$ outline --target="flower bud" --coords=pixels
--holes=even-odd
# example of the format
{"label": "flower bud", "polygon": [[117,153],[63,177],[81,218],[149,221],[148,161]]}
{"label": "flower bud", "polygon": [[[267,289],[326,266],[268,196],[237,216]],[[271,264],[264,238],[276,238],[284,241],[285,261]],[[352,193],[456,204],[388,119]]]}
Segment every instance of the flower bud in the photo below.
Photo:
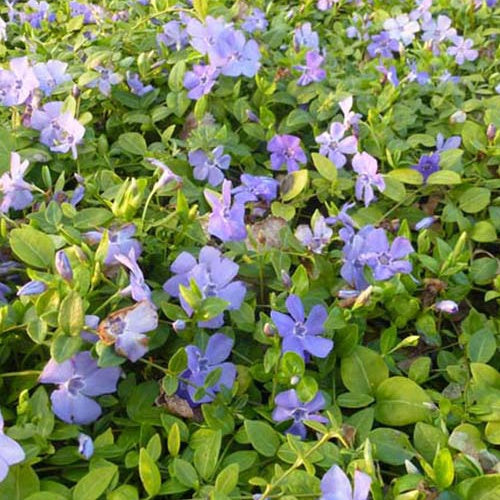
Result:
{"label": "flower bud", "polygon": [[432,226],[436,220],[436,217],[432,216],[430,216],[422,219],[414,225],[415,229],[415,230],[419,231],[425,229],[426,229]]}
{"label": "flower bud", "polygon": [[449,314],[454,314],[458,312],[459,308],[458,304],[455,302],[451,300],[442,300],[444,301],[439,301],[434,305],[435,309],[441,312],[445,312]]}
{"label": "flower bud", "polygon": [[300,379],[300,377],[296,375],[295,375],[291,377],[290,382],[291,385],[297,385],[299,383]]}
{"label": "flower bud", "polygon": [[73,278],[73,273],[71,265],[69,260],[64,250],[59,250],[55,256],[55,266],[56,270],[61,277],[67,281],[71,281]]}
{"label": "flower bud", "polygon": [[179,320],[174,321],[174,322],[172,325],[173,328],[176,333],[177,333],[184,330],[186,327],[186,322],[183,320],[177,319]]}
{"label": "flower bud", "polygon": [[263,331],[266,336],[273,336],[274,334],[274,330],[271,324],[266,322],[263,328]]}
{"label": "flower bud", "polygon": [[30,281],[17,291],[17,296],[24,296],[37,295],[43,293],[47,289],[47,285],[40,281]]}
{"label": "flower bud", "polygon": [[72,89],[72,95],[74,98],[78,98],[80,96],[81,92],[78,86],[76,85],[74,85]]}
{"label": "flower bud", "polygon": [[84,433],[79,433],[78,438],[79,443],[78,452],[88,461],[92,456],[94,452],[94,444],[92,438]]}
{"label": "flower bud", "polygon": [[281,270],[281,277],[283,285],[288,289],[291,288],[292,284],[292,283],[291,279],[289,275],[285,270]]}
{"label": "flower bud", "polygon": [[466,120],[467,116],[465,112],[461,110],[457,110],[450,118],[450,123],[455,124],[460,123],[464,123]]}
{"label": "flower bud", "polygon": [[489,141],[493,141],[495,137],[497,131],[496,126],[492,123],[490,123],[487,128],[486,134]]}

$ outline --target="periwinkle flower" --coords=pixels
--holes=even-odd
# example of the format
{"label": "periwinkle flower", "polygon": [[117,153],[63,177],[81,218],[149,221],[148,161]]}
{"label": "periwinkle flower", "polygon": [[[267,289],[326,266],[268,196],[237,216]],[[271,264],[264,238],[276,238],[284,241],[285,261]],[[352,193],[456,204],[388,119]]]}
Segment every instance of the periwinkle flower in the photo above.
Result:
{"label": "periwinkle flower", "polygon": [[440,152],[452,149],[456,149],[460,147],[461,143],[461,136],[453,136],[447,139],[444,138],[443,134],[438,133],[436,137],[436,152],[440,153]]}
{"label": "periwinkle flower", "polygon": [[29,166],[29,162],[26,160],[22,162],[19,153],[12,152],[10,158],[10,171],[3,173],[0,177],[0,193],[2,196],[2,200],[0,204],[0,213],[7,213],[12,208],[16,210],[21,210],[30,205],[33,201],[33,196],[31,193],[33,187],[23,179],[25,173]]}
{"label": "periwinkle flower", "polygon": [[39,87],[46,96],[50,96],[55,89],[64,82],[71,80],[71,76],[65,72],[67,71],[68,64],[58,60],[50,60],[45,63],[38,63],[34,65],[33,70],[39,82]]}
{"label": "periwinkle flower", "polygon": [[9,62],[9,70],[4,69],[0,69],[0,103],[4,106],[12,106],[24,104],[38,86],[39,82],[29,62],[27,57],[12,58]]}
{"label": "periwinkle flower", "polygon": [[472,48],[473,46],[473,41],[470,39],[465,39],[461,36],[455,36],[450,39],[454,45],[447,48],[447,54],[453,56],[457,64],[461,65],[465,63],[465,61],[474,61],[478,56],[478,51]]}
{"label": "periwinkle flower", "polygon": [[160,177],[153,187],[153,192],[161,188],[171,182],[175,181],[178,187],[182,185],[182,177],[179,176],[173,173],[171,169],[162,162],[154,158],[146,158],[147,161],[160,169],[162,173],[161,173]]}
{"label": "periwinkle flower", "polygon": [[186,30],[180,22],[176,20],[172,20],[163,25],[162,29],[162,33],[158,34],[156,39],[157,39],[158,44],[162,44],[174,50],[178,51],[187,46],[188,42],[188,34]]}
{"label": "periwinkle flower", "polygon": [[16,295],[20,297],[23,296],[38,295],[42,293],[47,289],[47,285],[43,282],[34,280],[27,283],[19,289]]}
{"label": "periwinkle flower", "polygon": [[416,81],[420,85],[425,85],[430,82],[430,77],[428,72],[422,71],[418,71],[417,67],[415,62],[410,62],[408,65],[410,70],[407,76],[407,80],[410,82]]}
{"label": "periwinkle flower", "polygon": [[158,314],[155,306],[147,299],[137,303],[133,306],[121,309],[111,314],[100,323],[98,327],[98,333],[103,343],[114,346],[116,352],[134,362],[141,358],[148,350],[149,337],[145,333],[155,330],[158,326]]}
{"label": "periwinkle flower", "polygon": [[[180,285],[188,287],[192,278],[195,282],[204,299],[210,297],[217,297],[227,301],[229,310],[236,310],[242,305],[246,292],[246,288],[242,281],[233,281],[239,271],[239,266],[228,258],[223,257],[220,251],[212,247],[206,246],[201,249],[198,262],[189,252],[182,252],[173,263],[170,268],[174,275],[163,286],[164,291],[175,297],[180,297],[180,301],[183,308],[190,317],[193,312],[191,308],[180,293]],[[223,313],[207,321],[199,322],[199,326],[210,328],[220,328],[223,324]]]}
{"label": "periwinkle flower", "polygon": [[188,98],[198,100],[203,96],[209,94],[216,81],[219,74],[219,70],[215,66],[203,64],[198,64],[193,66],[193,70],[185,73],[184,78],[184,85],[187,90],[188,88]]}
{"label": "periwinkle flower", "polygon": [[65,280],[69,282],[73,280],[73,271],[68,256],[64,250],[58,250],[55,255],[55,267],[58,274]]}
{"label": "periwinkle flower", "polygon": [[320,11],[326,11],[332,8],[334,3],[338,3],[339,0],[318,0],[316,4],[316,8]]}
{"label": "periwinkle flower", "polygon": [[91,437],[83,433],[79,433],[78,438],[79,445],[78,447],[78,451],[81,456],[87,460],[91,458],[94,452],[94,445],[93,441]]}
{"label": "periwinkle flower", "polygon": [[34,110],[31,121],[31,127],[40,131],[40,142],[48,147],[52,152],[65,153],[71,150],[73,158],[77,158],[77,146],[81,141],[85,132],[85,128],[74,118],[69,111],[63,111],[63,102],[48,102],[40,109]]}
{"label": "periwinkle flower", "polygon": [[300,400],[295,389],[291,389],[277,394],[274,401],[276,405],[272,415],[273,420],[277,422],[289,421],[293,421],[292,425],[285,432],[298,436],[304,440],[308,432],[303,421],[310,420],[322,423],[328,423],[328,419],[317,413],[325,407],[325,400],[321,392],[318,392],[311,401],[305,402]]}
{"label": "periwinkle flower", "polygon": [[[110,229],[108,233],[108,248],[106,256],[103,263],[108,266],[119,264],[115,256],[119,254],[128,255],[133,248],[136,259],[140,256],[142,249],[141,245],[137,240],[133,238],[137,230],[136,226],[133,224],[127,224],[119,228],[115,227]],[[88,242],[92,244],[96,244],[100,242],[103,236],[103,231],[90,231],[84,234],[84,235]]]}
{"label": "periwinkle flower", "polygon": [[186,30],[189,36],[189,44],[202,55],[206,55],[209,51],[214,48],[216,41],[220,34],[226,30],[232,27],[226,23],[223,18],[214,18],[211,16],[207,16],[204,23],[202,23],[196,19],[190,18],[187,23]]}
{"label": "periwinkle flower", "polygon": [[326,224],[326,219],[322,216],[316,217],[316,219],[312,229],[307,225],[299,225],[295,232],[295,237],[305,246],[311,251],[317,254],[321,254],[323,249],[328,245],[333,234],[333,230]]}
{"label": "periwinkle flower", "polygon": [[114,256],[116,260],[127,268],[130,272],[129,276],[130,284],[120,292],[123,295],[131,295],[133,299],[137,302],[145,300],[151,300],[151,291],[149,287],[145,282],[143,273],[137,262],[134,248],[131,248],[128,255],[118,254]]}
{"label": "periwinkle flower", "polygon": [[363,153],[357,153],[352,160],[352,165],[354,172],[358,173],[355,188],[355,195],[358,200],[364,200],[365,206],[369,206],[375,198],[373,187],[375,187],[381,192],[385,190],[385,183],[381,174],[377,173],[378,167],[376,159],[364,151]]}
{"label": "periwinkle flower", "polygon": [[269,23],[268,22],[263,11],[258,8],[253,8],[252,12],[244,18],[244,21],[241,27],[243,30],[249,33],[252,33],[256,31],[265,31]]}
{"label": "periwinkle flower", "polygon": [[25,453],[22,447],[16,441],[5,434],[4,429],[4,421],[1,411],[0,414],[0,483],[8,476],[9,467],[21,462],[25,459]]}
{"label": "periwinkle flower", "polygon": [[320,145],[320,154],[329,158],[339,170],[341,168],[346,164],[347,160],[345,155],[349,154],[353,154],[357,152],[358,139],[354,136],[344,137],[347,128],[340,122],[333,122],[330,126],[330,130],[324,132],[315,138],[316,142]]}
{"label": "periwinkle flower", "polygon": [[456,36],[456,30],[451,27],[452,20],[447,16],[443,15],[439,15],[435,21],[432,17],[422,23],[422,28],[424,32],[422,35],[422,40],[431,43],[434,54],[438,56],[440,52],[439,48],[439,44]]}
{"label": "periwinkle flower", "polygon": [[315,51],[311,51],[306,54],[306,65],[298,65],[293,68],[302,71],[302,75],[298,78],[297,85],[300,86],[306,86],[314,82],[319,82],[325,79],[326,75],[326,71],[320,67],[322,66],[324,60],[324,57]]}
{"label": "periwinkle flower", "polygon": [[[233,363],[224,361],[230,356],[234,341],[230,338],[218,332],[210,337],[205,350],[203,351],[194,345],[188,345],[185,349],[188,360],[188,368],[181,374],[181,378],[187,381],[181,383],[180,391],[187,394],[193,406],[213,401],[216,394],[221,391],[224,386],[227,389],[232,389],[236,376],[236,368]],[[204,387],[207,378],[214,370],[220,370],[220,376],[216,383],[209,387],[205,388],[205,394],[198,399],[194,398],[198,389]]]}
{"label": "periwinkle flower", "polygon": [[381,64],[377,66],[376,65],[376,69],[380,71],[385,77],[385,79],[384,80],[389,82],[390,83],[395,87],[399,86],[399,81],[397,73],[397,71],[394,65],[392,65],[388,68],[387,69],[385,65]]}
{"label": "periwinkle flower", "polygon": [[393,54],[399,52],[399,45],[398,41],[392,38],[387,31],[382,31],[382,32],[371,37],[372,42],[367,48],[368,54],[373,58],[377,56],[384,58],[392,58]]}
{"label": "periwinkle flower", "polygon": [[321,305],[314,305],[306,319],[304,310],[301,299],[297,296],[292,294],[287,299],[285,303],[288,311],[291,316],[275,311],[271,311],[271,318],[277,327],[279,335],[283,338],[282,349],[283,353],[290,351],[297,353],[303,358],[308,354],[318,357],[324,358],[329,354],[333,347],[333,340],[319,336],[324,332],[324,324],[328,315],[326,309]]}
{"label": "periwinkle flower", "polygon": [[227,170],[229,167],[231,159],[230,155],[224,154],[224,150],[223,146],[218,146],[208,154],[199,149],[189,153],[188,158],[190,165],[194,167],[193,172],[194,178],[198,180],[208,180],[208,183],[213,186],[218,186],[224,179],[224,175],[221,170]]}
{"label": "periwinkle flower", "polygon": [[127,70],[126,74],[126,78],[127,84],[134,95],[142,96],[154,90],[154,87],[151,85],[144,85],[141,80],[138,73],[133,73]]}
{"label": "periwinkle flower", "polygon": [[349,480],[349,479],[343,470],[338,465],[334,465],[323,477],[321,481],[321,487],[322,495],[320,500],[367,500],[370,491],[370,487],[372,479],[369,475],[358,470],[354,472],[354,491]]}
{"label": "periwinkle flower", "polygon": [[245,213],[245,209],[243,204],[236,201],[232,202],[231,197],[232,182],[224,180],[222,186],[222,195],[218,195],[213,192],[206,189],[204,191],[204,195],[212,210],[209,218],[208,229],[208,233],[219,238],[224,242],[231,241],[240,241],[245,239],[247,234],[244,218]]}
{"label": "periwinkle flower", "polygon": [[435,172],[439,171],[440,167],[439,160],[440,162],[440,157],[438,153],[434,153],[430,155],[422,155],[419,160],[418,164],[412,166],[411,168],[421,173],[424,183],[427,182],[428,177]]}
{"label": "periwinkle flower", "polygon": [[306,155],[300,145],[300,138],[292,135],[285,134],[283,135],[276,135],[267,143],[267,149],[271,154],[271,168],[274,170],[278,170],[284,165],[286,165],[288,173],[299,170],[299,164],[305,164],[307,161]]}
{"label": "periwinkle flower", "polygon": [[56,384],[60,387],[51,394],[52,409],[56,416],[65,422],[84,425],[89,424],[98,419],[102,412],[100,405],[92,397],[116,392],[116,385],[121,373],[120,367],[99,368],[95,359],[93,359],[89,351],[76,353],[71,359],[59,363],[52,359],[47,363],[40,376],[39,381],[44,384]]}
{"label": "periwinkle flower", "polygon": [[455,314],[459,311],[459,307],[457,303],[451,300],[443,300],[435,303],[434,306],[435,309],[441,312],[444,312],[450,314]]}
{"label": "periwinkle flower", "polygon": [[339,102],[339,106],[344,116],[344,126],[347,131],[352,127],[354,134],[357,135],[359,131],[359,122],[361,118],[361,114],[352,111],[353,101],[353,96],[348,96]]}
{"label": "periwinkle flower", "polygon": [[414,225],[415,230],[419,231],[430,228],[436,221],[437,218],[434,216],[429,216],[423,218]]}
{"label": "periwinkle flower", "polygon": [[93,24],[104,17],[104,10],[100,6],[94,5],[90,5],[86,4],[76,1],[70,1],[70,13],[71,17],[83,16],[83,20],[84,24]]}
{"label": "periwinkle flower", "polygon": [[406,46],[410,44],[414,39],[415,35],[420,29],[419,23],[416,21],[412,21],[407,14],[402,14],[392,18],[387,19],[384,23],[384,28],[392,39],[402,42]]}
{"label": "periwinkle flower", "polygon": [[11,289],[6,285],[2,283],[0,283],[0,303],[4,303],[3,304],[7,303],[7,299],[6,299],[5,295],[11,292]]}
{"label": "periwinkle flower", "polygon": [[439,79],[440,83],[445,84],[449,82],[456,84],[460,82],[460,77],[456,76],[454,76],[447,70],[445,70],[439,77]]}
{"label": "periwinkle flower", "polygon": [[98,72],[98,76],[93,80],[85,86],[92,88],[98,87],[101,93],[106,96],[109,96],[111,92],[111,87],[121,82],[122,76],[118,74],[107,68],[100,66],[96,66],[94,69]]}
{"label": "periwinkle flower", "polygon": [[318,33],[312,30],[311,23],[307,22],[302,25],[295,28],[294,35],[294,45],[296,52],[302,48],[307,48],[317,52],[319,49],[319,38]]}
{"label": "periwinkle flower", "polygon": [[276,199],[279,185],[279,182],[271,177],[265,176],[255,176],[248,174],[242,174],[240,178],[241,182],[240,186],[233,189],[234,198],[236,202],[241,203],[255,202],[262,201],[268,204]]}

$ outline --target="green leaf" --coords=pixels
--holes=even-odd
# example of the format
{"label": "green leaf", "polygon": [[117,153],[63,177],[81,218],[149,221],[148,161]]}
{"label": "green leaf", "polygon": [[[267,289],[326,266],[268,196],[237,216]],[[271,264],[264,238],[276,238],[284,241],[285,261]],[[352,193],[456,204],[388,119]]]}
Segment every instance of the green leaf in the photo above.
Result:
{"label": "green leaf", "polygon": [[134,132],[128,132],[120,135],[117,142],[118,145],[121,150],[132,155],[143,156],[147,155],[147,145],[145,140],[141,134]]}
{"label": "green leaf", "polygon": [[50,491],[42,491],[33,494],[23,500],[67,500],[67,497]]}
{"label": "green leaf", "polygon": [[197,471],[203,479],[208,480],[215,471],[220,451],[222,434],[220,430],[215,430],[208,429],[204,430],[203,445],[195,449],[193,461]]}
{"label": "green leaf", "polygon": [[229,495],[236,487],[238,482],[239,472],[239,468],[238,464],[234,463],[224,468],[218,475],[215,483],[215,487],[216,491],[224,494]]}
{"label": "green leaf", "polygon": [[11,152],[15,150],[15,143],[14,139],[10,133],[4,128],[0,128],[0,174],[8,171],[9,169]]}
{"label": "green leaf", "polygon": [[417,185],[421,185],[423,182],[423,178],[421,173],[416,170],[409,168],[401,168],[390,171],[387,175],[405,184]]}
{"label": "green leaf", "polygon": [[404,464],[405,460],[411,460],[415,454],[408,437],[405,433],[389,428],[379,428],[370,432],[368,437],[374,448],[373,454],[375,458],[385,463],[392,465],[400,465]]}
{"label": "green leaf", "polygon": [[497,239],[496,229],[492,223],[488,221],[480,221],[474,225],[471,233],[471,237],[474,241],[487,243],[488,242],[495,242]]}
{"label": "green leaf", "polygon": [[364,346],[356,346],[350,355],[342,358],[341,363],[341,377],[344,385],[351,393],[359,393],[367,395],[373,395],[376,389],[389,375],[388,367],[382,357],[374,351]]}
{"label": "green leaf", "polygon": [[198,480],[198,476],[195,469],[190,463],[185,460],[179,458],[175,458],[173,462],[173,470],[176,478],[179,482],[188,487],[195,489],[197,489],[199,483]]}
{"label": "green leaf", "polygon": [[52,342],[50,348],[51,356],[59,363],[65,361],[75,354],[79,351],[82,343],[82,340],[80,336],[69,336],[62,334],[56,337]]}
{"label": "green leaf", "polygon": [[298,196],[305,188],[308,182],[308,170],[300,170],[291,173],[287,175],[282,183],[281,189],[282,197],[282,201],[289,201]]}
{"label": "green leaf", "polygon": [[473,334],[469,340],[467,346],[467,353],[469,358],[472,362],[483,363],[487,363],[494,355],[497,349],[497,345],[494,333],[489,328],[483,328]]}
{"label": "green leaf", "polygon": [[161,486],[161,476],[158,467],[153,459],[146,449],[141,448],[139,458],[139,473],[143,486],[149,496],[154,496],[159,493]]}
{"label": "green leaf", "polygon": [[469,213],[476,213],[481,211],[487,207],[490,203],[491,193],[488,189],[484,188],[476,187],[471,187],[462,193],[459,199],[459,206],[464,212]]}
{"label": "green leaf", "polygon": [[403,183],[396,179],[387,175],[384,178],[385,184],[385,188],[383,192],[383,195],[397,202],[403,201],[406,196],[406,190]]}
{"label": "green leaf", "polygon": [[324,156],[318,153],[312,153],[311,156],[315,167],[322,177],[333,183],[337,180],[338,171],[334,163]]}
{"label": "green leaf", "polygon": [[491,421],[486,424],[485,431],[485,437],[488,442],[495,445],[500,445],[500,421]]}
{"label": "green leaf", "polygon": [[427,462],[431,463],[434,459],[437,449],[445,447],[447,443],[447,437],[442,430],[424,422],[417,422],[414,429],[413,440],[414,445],[418,452],[421,453]]}
{"label": "green leaf", "polygon": [[203,321],[207,321],[216,317],[227,309],[230,304],[229,302],[225,300],[218,297],[209,297],[204,299],[196,312],[196,318]]}
{"label": "green leaf", "polygon": [[401,426],[410,424],[425,420],[429,417],[431,400],[424,390],[417,384],[411,380],[404,377],[397,376],[389,378],[382,382],[378,387],[376,391],[376,398],[375,417],[377,421],[383,424],[393,426]]}
{"label": "green leaf", "polygon": [[463,146],[470,152],[475,153],[480,150],[485,150],[487,144],[486,139],[486,131],[484,127],[470,121],[466,121],[462,129]]}
{"label": "green leaf", "polygon": [[176,63],[172,68],[169,75],[168,80],[168,84],[170,89],[175,92],[179,92],[183,90],[184,87],[183,82],[184,74],[186,70],[186,63],[182,60]]}
{"label": "green leaf", "polygon": [[498,500],[500,497],[500,474],[485,475],[474,480],[471,484],[467,492],[466,500]]}
{"label": "green leaf", "polygon": [[136,487],[129,485],[123,485],[114,490],[107,494],[107,500],[139,500],[139,495]]}
{"label": "green leaf", "polygon": [[63,300],[61,303],[58,316],[58,322],[63,331],[67,334],[73,336],[80,335],[85,323],[85,317],[84,313],[83,302],[79,294],[72,290]]}
{"label": "green leaf", "polygon": [[442,448],[437,452],[433,462],[433,466],[435,477],[436,483],[441,490],[448,488],[453,483],[454,475],[454,466],[452,457],[450,451],[446,448]]}
{"label": "green leaf", "polygon": [[114,476],[118,471],[118,467],[114,465],[110,465],[108,466],[95,468],[81,478],[76,485],[73,491],[73,500],[97,500],[106,490],[110,484]]}
{"label": "green leaf", "polygon": [[261,421],[249,420],[245,420],[244,425],[247,434],[251,444],[252,444],[253,448],[261,454],[267,457],[273,457],[276,453],[280,444],[280,441],[277,432],[268,424]]}
{"label": "green leaf", "polygon": [[0,498],[7,500],[26,500],[26,498],[40,490],[39,478],[31,467],[24,465],[15,465],[10,467],[7,477],[0,483]]}
{"label": "green leaf", "polygon": [[168,433],[168,439],[167,443],[168,449],[170,456],[175,457],[179,454],[181,440],[180,437],[180,432],[179,425],[175,421]]}
{"label": "green leaf", "polygon": [[102,208],[86,208],[86,209],[79,210],[73,219],[73,224],[77,229],[86,230],[95,229],[95,227],[106,225],[113,217],[113,215],[109,210]]}
{"label": "green leaf", "polygon": [[17,257],[30,266],[37,268],[46,268],[51,266],[54,262],[55,248],[54,244],[51,238],[40,231],[28,226],[20,228],[14,229],[10,232],[10,247]]}
{"label": "green leaf", "polygon": [[183,346],[177,350],[173,356],[171,356],[168,364],[168,368],[171,372],[176,373],[180,373],[186,369],[187,365],[187,356],[185,348]]}
{"label": "green leaf", "polygon": [[337,403],[340,407],[351,408],[361,408],[367,406],[373,402],[374,398],[367,394],[347,392],[339,395],[337,399]]}
{"label": "green leaf", "polygon": [[427,182],[428,185],[454,185],[461,184],[462,180],[459,174],[451,170],[440,170],[433,173],[428,177]]}

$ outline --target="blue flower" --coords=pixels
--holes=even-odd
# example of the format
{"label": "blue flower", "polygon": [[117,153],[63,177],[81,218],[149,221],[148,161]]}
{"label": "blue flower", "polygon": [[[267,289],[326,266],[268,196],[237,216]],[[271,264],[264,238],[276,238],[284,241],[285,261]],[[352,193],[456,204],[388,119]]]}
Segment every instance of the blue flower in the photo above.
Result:
{"label": "blue flower", "polygon": [[356,470],[354,474],[354,492],[346,474],[338,465],[334,465],[323,477],[321,481],[321,487],[322,495],[320,500],[367,500],[370,490],[370,486],[372,480],[370,476],[360,471]]}
{"label": "blue flower", "polygon": [[9,470],[9,466],[22,462],[25,458],[25,453],[22,447],[13,439],[8,436],[4,433],[4,419],[0,411],[0,482],[6,478]]}
{"label": "blue flower", "polygon": [[231,158],[229,155],[225,154],[223,146],[218,146],[208,154],[199,149],[188,154],[189,164],[194,167],[193,174],[194,178],[198,180],[208,180],[209,185],[216,186],[221,184],[224,179],[224,176],[221,170],[227,170],[230,164]]}

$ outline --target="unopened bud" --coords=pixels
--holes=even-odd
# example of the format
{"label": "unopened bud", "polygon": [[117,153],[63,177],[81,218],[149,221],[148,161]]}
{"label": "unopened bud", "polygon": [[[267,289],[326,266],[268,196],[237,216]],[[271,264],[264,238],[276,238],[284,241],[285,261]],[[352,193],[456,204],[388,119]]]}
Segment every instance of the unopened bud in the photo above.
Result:
{"label": "unopened bud", "polygon": [[436,303],[434,306],[435,309],[441,312],[445,312],[449,314],[454,314],[458,312],[459,308],[458,304],[455,302],[451,300],[444,300]]}
{"label": "unopened bud", "polygon": [[263,326],[263,331],[266,336],[273,336],[274,334],[274,329],[270,323],[265,323],[264,328]]}
{"label": "unopened bud", "polygon": [[493,140],[495,137],[497,131],[496,126],[492,123],[490,123],[487,128],[486,134],[489,141],[493,141]]}
{"label": "unopened bud", "polygon": [[79,87],[76,85],[74,85],[72,89],[72,95],[74,98],[78,98],[79,97],[81,92],[80,91]]}
{"label": "unopened bud", "polygon": [[59,250],[55,256],[55,266],[56,270],[61,277],[67,281],[72,281],[73,277],[73,273],[71,265],[69,260],[64,250]]}
{"label": "unopened bud", "polygon": [[37,295],[43,293],[47,289],[47,285],[40,281],[30,281],[21,288],[19,290],[17,293],[17,296],[22,296]]}
{"label": "unopened bud", "polygon": [[281,277],[283,285],[288,289],[291,288],[292,284],[292,283],[291,279],[289,275],[285,270],[281,270]]}
{"label": "unopened bud", "polygon": [[290,384],[293,385],[293,386],[298,384],[300,380],[300,377],[296,375],[293,375],[290,380]]}
{"label": "unopened bud", "polygon": [[172,325],[173,328],[176,333],[177,333],[184,330],[186,326],[186,322],[184,320],[180,320],[181,319],[174,321],[174,323]]}
{"label": "unopened bud", "polygon": [[466,121],[467,116],[465,112],[461,110],[457,110],[450,118],[450,121],[452,124],[463,123]]}

